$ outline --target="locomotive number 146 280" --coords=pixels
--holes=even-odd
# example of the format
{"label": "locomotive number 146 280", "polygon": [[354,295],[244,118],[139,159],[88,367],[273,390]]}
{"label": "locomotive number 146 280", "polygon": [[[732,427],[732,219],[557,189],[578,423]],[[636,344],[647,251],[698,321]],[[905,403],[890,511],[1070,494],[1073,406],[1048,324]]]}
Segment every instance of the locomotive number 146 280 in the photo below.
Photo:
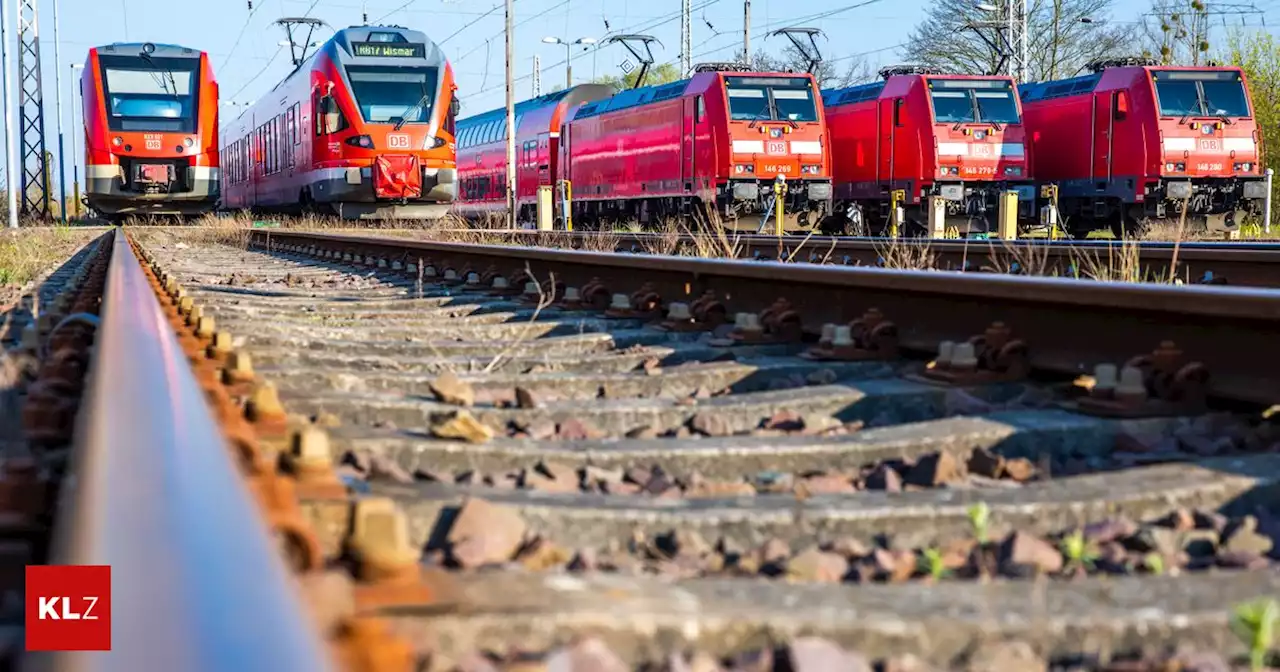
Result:
{"label": "locomotive number 146 280", "polygon": [[1223,164],[1219,163],[1197,163],[1195,168],[1199,171],[1218,171],[1222,170]]}

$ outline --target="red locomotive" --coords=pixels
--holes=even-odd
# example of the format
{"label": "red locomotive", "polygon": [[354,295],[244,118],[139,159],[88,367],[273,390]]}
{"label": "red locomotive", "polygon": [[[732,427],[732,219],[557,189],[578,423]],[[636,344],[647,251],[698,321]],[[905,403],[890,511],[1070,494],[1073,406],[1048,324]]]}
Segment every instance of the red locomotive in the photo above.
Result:
{"label": "red locomotive", "polygon": [[218,203],[220,183],[218,141],[218,90],[207,53],[179,46],[148,43],[116,44],[90,48],[81,79],[88,205],[104,217],[115,222],[129,215],[191,215],[212,210]]}
{"label": "red locomotive", "polygon": [[1181,218],[1185,202],[1188,220],[1193,227],[1227,231],[1238,226],[1247,213],[1257,212],[1266,192],[1260,165],[1260,134],[1250,106],[1250,97],[1243,73],[1236,67],[1162,67],[1144,59],[1119,59],[1091,64],[1092,73],[1069,79],[1023,85],[1022,92],[1027,126],[1034,149],[1034,171],[1038,179],[1059,184],[1059,210],[1070,233],[1083,236],[1101,224],[1109,225],[1117,237],[1141,228],[1147,218]]}
{"label": "red locomotive", "polygon": [[833,159],[834,211],[822,227],[825,233],[881,234],[888,226],[894,191],[900,191],[904,217],[902,235],[920,235],[926,232],[928,199],[935,196],[944,199],[946,225],[964,234],[993,231],[1001,192],[1017,191],[1019,220],[1027,220],[1035,215],[1035,188],[1029,166],[1017,89],[1009,77],[946,75],[925,68],[902,66],[881,70],[882,81],[823,92]]}
{"label": "red locomotive", "polygon": [[293,212],[310,211],[335,214],[348,219],[435,219],[446,215],[455,195],[456,160],[455,125],[458,107],[452,70],[442,51],[421,32],[395,27],[363,27],[341,29],[263,98],[227,127],[225,153],[227,167],[223,202],[226,208]]}
{"label": "red locomotive", "polygon": [[[644,224],[714,208],[726,227],[756,227],[771,209],[775,180],[785,184],[784,205],[788,223],[806,227],[819,221],[829,211],[830,183],[822,107],[812,75],[746,72],[723,64],[697,67],[692,78],[672,83],[631,89],[614,95],[598,86],[587,85],[522,103],[517,124],[517,190],[520,212],[526,219],[533,214],[537,186],[568,183],[575,223],[593,226],[608,222],[638,220]],[[461,134],[462,198],[466,210],[500,207],[502,191],[503,131],[500,109],[458,122]]]}

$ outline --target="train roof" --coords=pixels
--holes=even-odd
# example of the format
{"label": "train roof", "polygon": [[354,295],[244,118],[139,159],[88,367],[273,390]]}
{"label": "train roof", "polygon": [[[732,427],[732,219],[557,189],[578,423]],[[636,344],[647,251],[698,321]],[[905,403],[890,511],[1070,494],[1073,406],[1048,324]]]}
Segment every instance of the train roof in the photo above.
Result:
{"label": "train roof", "polygon": [[[514,106],[514,114],[518,116],[523,114],[529,110],[558,102],[574,92],[589,86],[604,86],[600,85],[582,84],[569,89],[562,89],[534,98],[517,102]],[[506,118],[506,108],[503,106],[461,119],[457,123],[459,127]]]}
{"label": "train roof", "polygon": [[[410,58],[418,63],[438,67],[444,66],[447,60],[442,50],[423,32],[398,26],[367,26],[353,26],[339,30],[273,87],[273,92],[291,78],[296,72],[309,68],[320,54],[326,53],[337,62],[345,64],[365,63],[391,65],[404,65]],[[395,48],[398,44],[413,51],[409,58],[401,55],[377,55],[370,52],[382,47]],[[380,45],[376,47],[368,47],[363,45]],[[417,50],[418,45],[422,46],[421,51]],[[356,53],[361,49],[366,53]]]}
{"label": "train roof", "polygon": [[178,45],[162,43],[132,42],[117,42],[92,48],[100,53],[115,55],[136,55],[142,53],[145,45],[150,44],[156,49],[150,55],[158,57],[190,57],[202,55],[203,50]]}
{"label": "train roof", "polygon": [[1157,71],[1172,70],[1185,71],[1189,70],[1214,71],[1240,71],[1238,66],[1185,66],[1122,62],[1104,62],[1098,64],[1096,72],[1064,79],[1026,83],[1019,86],[1019,96],[1025,102],[1051,99],[1082,94],[1093,91],[1097,86],[1105,72],[1115,70],[1130,70]]}
{"label": "train roof", "polygon": [[[885,78],[877,81],[835,89],[826,89],[821,92],[824,106],[831,106],[855,103],[873,99],[878,97],[888,82],[889,78]],[[894,73],[889,77],[927,77],[934,80],[990,80],[995,79],[1012,81],[1010,77],[1003,75],[977,75],[955,74],[936,72],[913,72],[911,73]]]}

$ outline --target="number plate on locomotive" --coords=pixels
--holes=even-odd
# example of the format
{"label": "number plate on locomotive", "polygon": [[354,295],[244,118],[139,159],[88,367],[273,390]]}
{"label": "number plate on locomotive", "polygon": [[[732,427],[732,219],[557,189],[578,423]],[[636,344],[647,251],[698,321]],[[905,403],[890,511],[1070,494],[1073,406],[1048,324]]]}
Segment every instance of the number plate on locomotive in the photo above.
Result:
{"label": "number plate on locomotive", "polygon": [[762,167],[761,174],[765,176],[775,176],[779,174],[786,175],[794,174],[794,166],[789,164],[763,164]]}
{"label": "number plate on locomotive", "polygon": [[1196,166],[1197,171],[1204,172],[1215,171],[1219,171],[1223,170],[1223,163],[1197,163]]}
{"label": "number plate on locomotive", "polygon": [[409,149],[411,146],[411,137],[407,134],[399,134],[393,133],[387,135],[387,144],[390,149]]}
{"label": "number plate on locomotive", "polygon": [[785,155],[787,152],[787,143],[784,141],[768,141],[766,144],[766,153],[770,155]]}

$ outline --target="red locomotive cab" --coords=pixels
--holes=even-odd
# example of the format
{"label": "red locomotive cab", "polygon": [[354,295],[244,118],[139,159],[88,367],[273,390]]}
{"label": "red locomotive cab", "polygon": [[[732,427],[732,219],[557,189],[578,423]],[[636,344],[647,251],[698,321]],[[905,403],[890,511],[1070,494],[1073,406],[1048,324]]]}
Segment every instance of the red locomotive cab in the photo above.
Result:
{"label": "red locomotive cab", "polygon": [[1261,153],[1260,138],[1243,72],[1233,67],[1189,67],[1159,66],[1144,58],[1120,58],[1090,63],[1091,73],[1070,79],[1024,85],[1027,125],[1038,150],[1033,157],[1037,178],[1059,185],[1059,210],[1075,235],[1084,235],[1104,225],[1117,237],[1142,231],[1154,220],[1180,219],[1185,211],[1188,228],[1218,231],[1235,229],[1248,214],[1259,212],[1266,192],[1259,161]]}
{"label": "red locomotive cab", "polygon": [[217,205],[221,193],[218,142],[218,91],[206,53],[179,46],[144,43],[107,45],[90,50],[81,79],[85,135],[86,185],[85,194],[88,205],[107,219],[117,220],[130,215],[187,215],[210,211]]}
{"label": "red locomotive cab", "polygon": [[832,142],[835,213],[825,227],[828,232],[874,233],[888,228],[895,203],[903,209],[905,235],[921,234],[939,225],[962,234],[993,232],[1004,192],[1018,193],[1016,218],[1022,224],[1030,223],[1035,213],[1035,193],[1017,89],[1009,77],[947,75],[914,66],[897,66],[880,71],[885,81],[823,92]]}
{"label": "red locomotive cab", "polygon": [[[724,86],[728,107],[728,131],[733,177],[753,176],[762,180],[773,180],[780,176],[788,180],[817,180],[828,177],[822,106],[812,76],[790,76],[755,73],[743,74],[724,74]],[[829,198],[829,187],[827,194],[818,198]]]}

